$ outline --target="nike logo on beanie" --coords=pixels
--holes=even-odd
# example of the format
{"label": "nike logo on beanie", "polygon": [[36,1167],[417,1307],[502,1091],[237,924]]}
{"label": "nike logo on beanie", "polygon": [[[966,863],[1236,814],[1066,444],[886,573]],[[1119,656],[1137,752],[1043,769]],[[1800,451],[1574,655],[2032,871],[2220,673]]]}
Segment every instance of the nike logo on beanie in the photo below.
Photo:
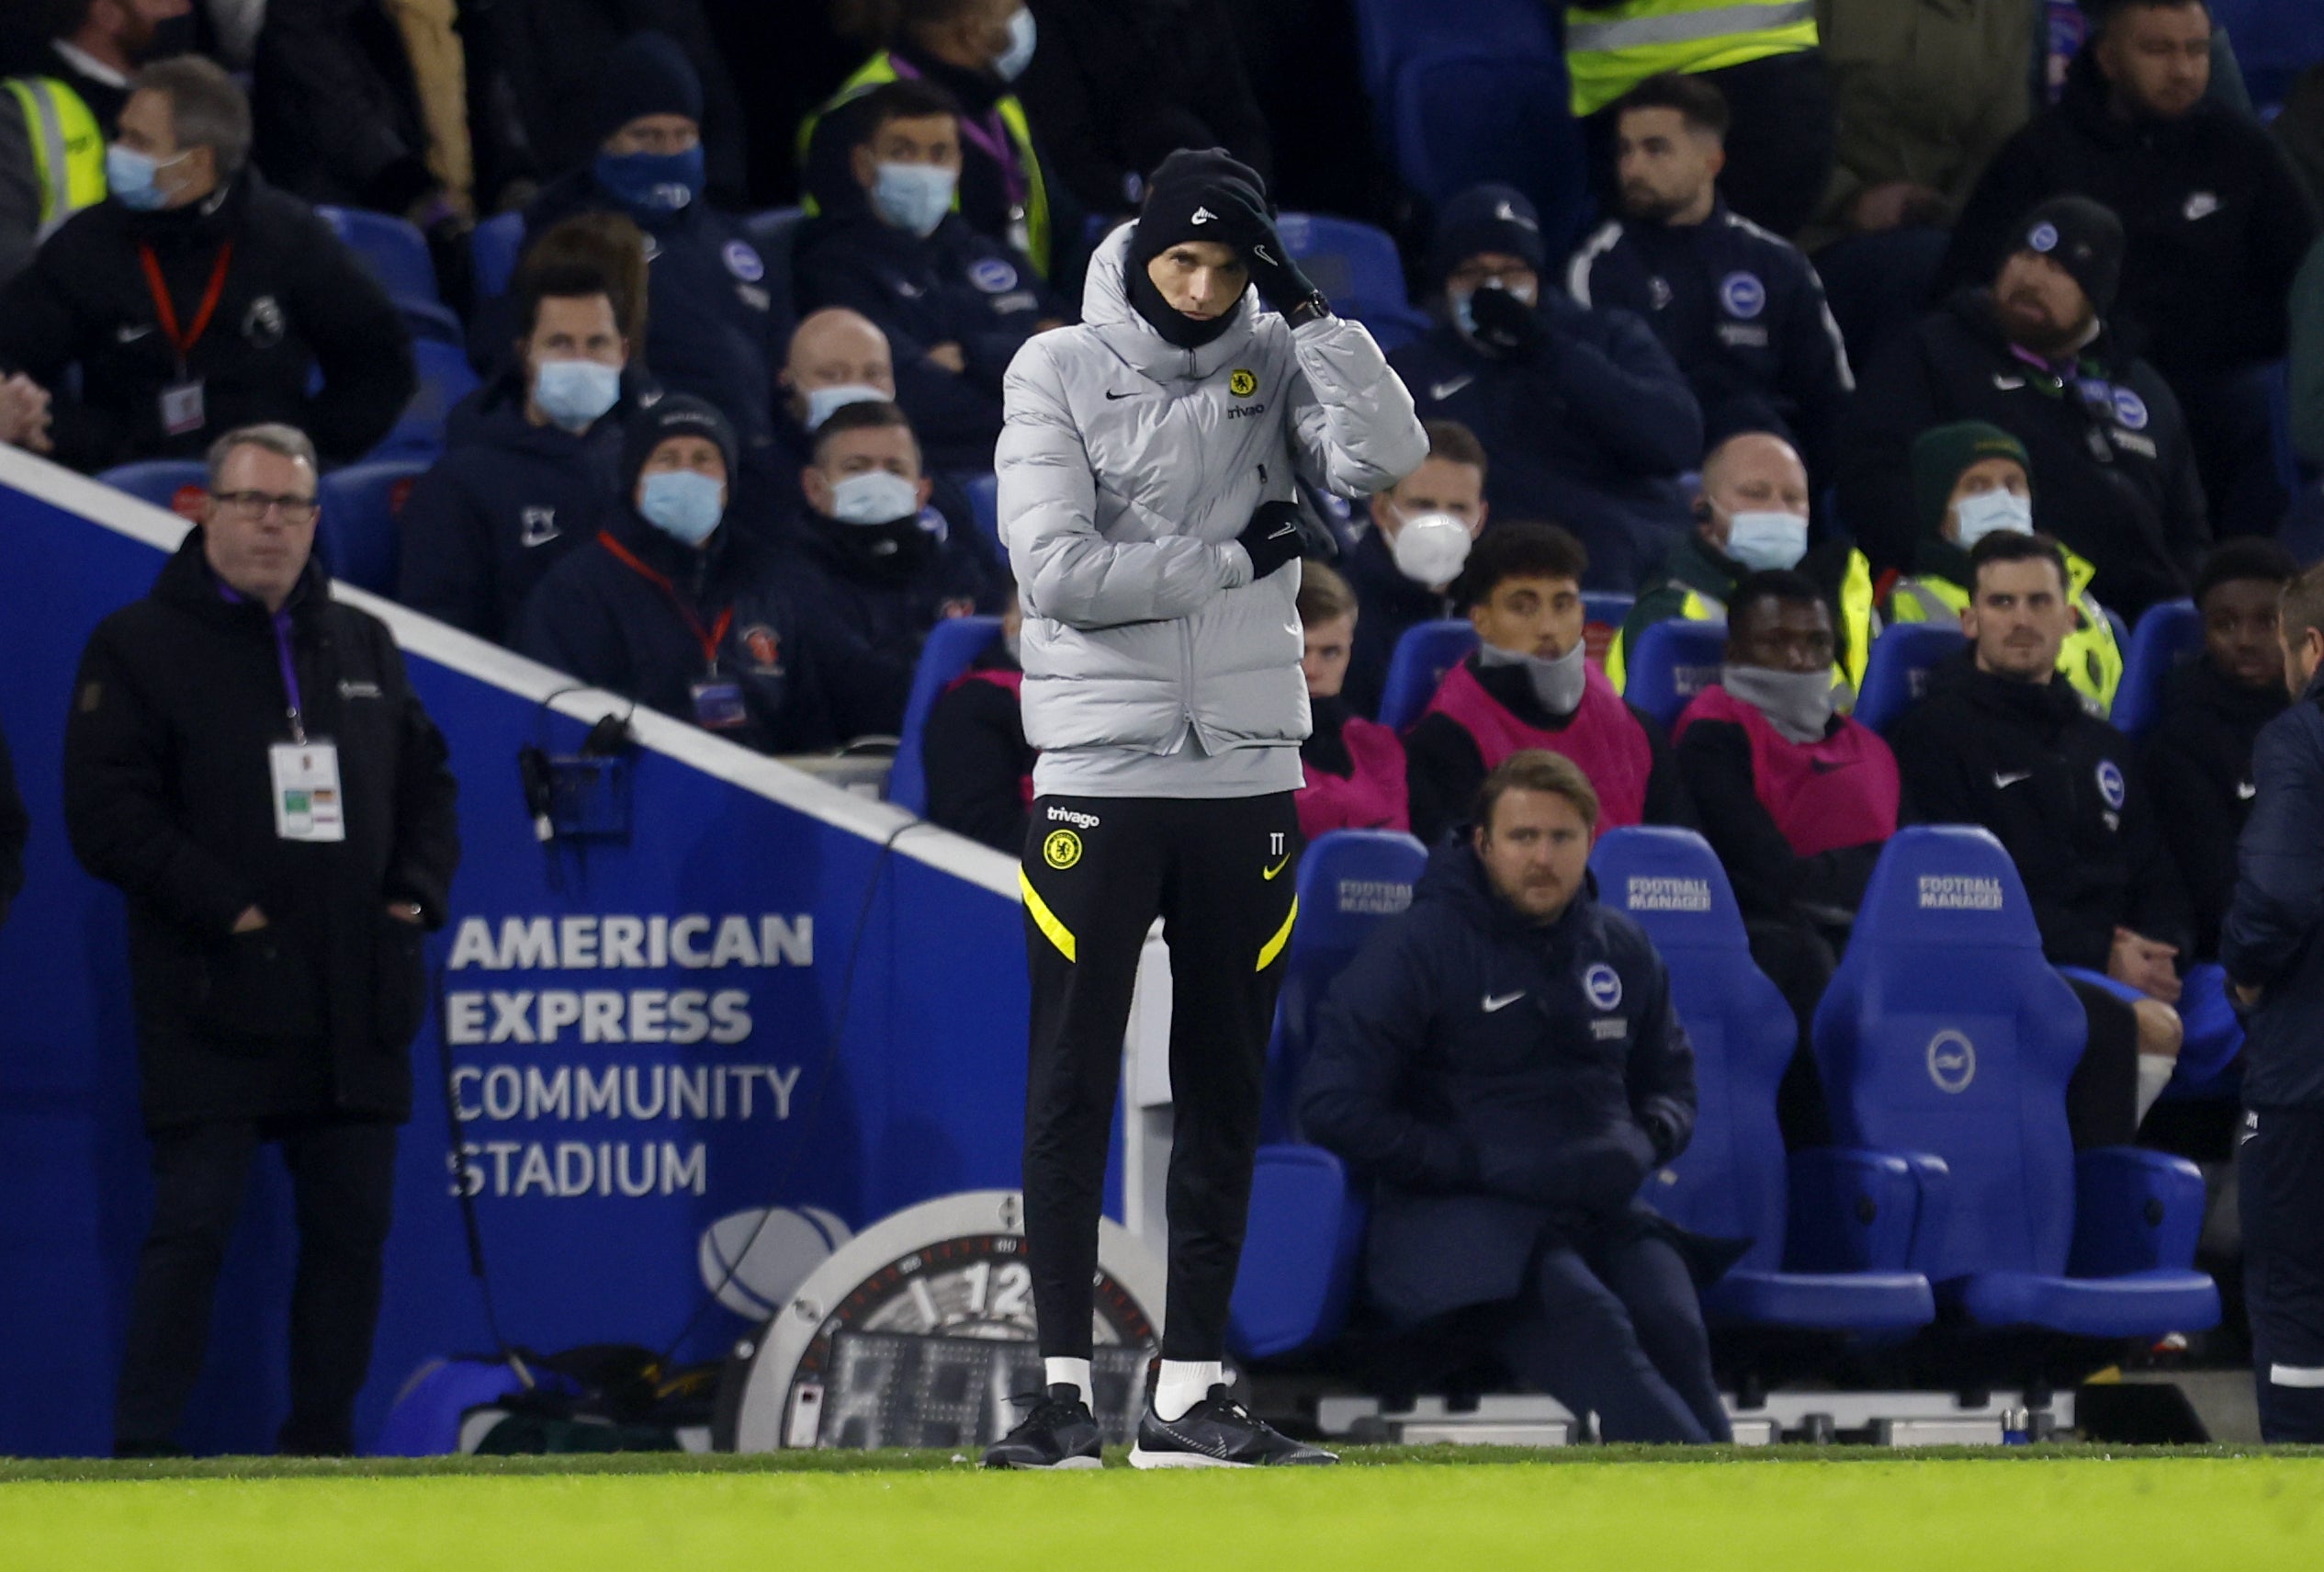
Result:
{"label": "nike logo on beanie", "polygon": [[1197,225],[1215,221],[1216,216],[1204,207],[1198,207],[1190,217],[1190,223]]}

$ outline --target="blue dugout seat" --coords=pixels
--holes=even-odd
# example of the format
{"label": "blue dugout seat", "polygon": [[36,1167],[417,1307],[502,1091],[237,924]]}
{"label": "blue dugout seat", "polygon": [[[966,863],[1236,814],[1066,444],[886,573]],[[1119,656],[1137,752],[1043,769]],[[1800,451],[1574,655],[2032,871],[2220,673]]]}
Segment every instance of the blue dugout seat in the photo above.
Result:
{"label": "blue dugout seat", "polygon": [[1569,80],[1562,55],[1533,56],[1487,52],[1465,43],[1452,50],[1416,56],[1399,64],[1382,113],[1396,169],[1406,185],[1437,208],[1460,192],[1482,182],[1506,183],[1525,193],[1536,206],[1547,254],[1562,257],[1579,237],[1591,208],[1581,130],[1568,113]]}
{"label": "blue dugout seat", "polygon": [[1294,1108],[1297,1082],[1313,1039],[1317,1006],[1329,985],[1381,923],[1404,910],[1427,858],[1420,842],[1398,831],[1341,831],[1322,835],[1304,852],[1298,873],[1299,920],[1293,930],[1267,1066],[1261,1127],[1244,1250],[1230,1312],[1229,1344],[1239,1358],[1278,1358],[1322,1346],[1339,1335],[1353,1295],[1367,1210],[1336,1156],[1299,1141]]}
{"label": "blue dugout seat", "polygon": [[1928,673],[1935,664],[1962,648],[1967,641],[1957,627],[1935,622],[1899,623],[1887,628],[1874,639],[1853,718],[1877,731],[1886,729],[1923,696]]}
{"label": "blue dugout seat", "polygon": [[1699,1106],[1691,1143],[1677,1160],[1650,1178],[1642,1197],[1670,1219],[1706,1235],[1752,1240],[1741,1261],[1704,1295],[1704,1307],[1714,1321],[1833,1331],[1894,1333],[1927,1325],[1936,1314],[1931,1285],[1922,1273],[1907,1269],[1927,1163],[1899,1154],[1845,1148],[1808,1150],[1788,1159],[1777,1118],[1777,1091],[1799,1037],[1794,1015],[1773,983],[1755,967],[1730,881],[1707,842],[1690,831],[1629,827],[1604,833],[1591,854],[1601,899],[1641,923],[1669,967],[1674,1004],[1694,1046]]}
{"label": "blue dugout seat", "polygon": [[2074,1152],[2067,1126],[2065,1086],[2083,1049],[2084,1016],[2071,990],[2045,960],[2030,907],[2007,851],[1980,828],[1926,827],[1903,830],[1890,843],[1869,884],[1844,960],[1817,1013],[1813,1036],[1837,1140],[1849,1145],[1939,1157],[1950,1176],[1943,1186],[1926,1185],[1912,1261],[1934,1282],[1939,1301],[1981,1329],[2028,1328],[2099,1338],[2145,1337],[2209,1328],[2220,1315],[2217,1286],[2191,1265],[2206,1203],[2201,1174],[2186,1160],[2132,1147]]}
{"label": "blue dugout seat", "polygon": [[997,616],[965,616],[939,621],[924,640],[887,784],[886,799],[919,815],[926,812],[927,797],[922,733],[935,700],[1001,636],[1001,619]]}
{"label": "blue dugout seat", "polygon": [[2192,600],[2183,599],[2155,604],[2141,616],[2127,642],[2124,659],[2124,671],[2110,718],[2116,729],[2134,738],[2142,737],[2160,718],[2163,687],[2171,668],[2181,659],[2203,648],[2202,620]]}
{"label": "blue dugout seat", "polygon": [[1384,345],[1392,336],[1399,346],[1427,331],[1429,320],[1410,304],[1402,262],[1393,241],[1385,232],[1355,221],[1321,214],[1285,212],[1278,217],[1278,231],[1285,248],[1341,315],[1363,322]]}
{"label": "blue dugout seat", "polygon": [[470,234],[469,245],[475,293],[479,302],[502,297],[508,291],[520,258],[525,231],[523,213],[502,213],[479,221]]}
{"label": "blue dugout seat", "polygon": [[1465,618],[1448,618],[1415,624],[1404,632],[1392,653],[1377,717],[1379,723],[1399,732],[1416,720],[1427,707],[1448,671],[1477,648],[1478,639],[1472,625]]}
{"label": "blue dugout seat", "polygon": [[1558,56],[1561,47],[1550,6],[1534,0],[1355,0],[1354,12],[1364,90],[1377,102],[1387,96],[1398,65],[1417,55],[1457,48],[1540,59]]}
{"label": "blue dugout seat", "polygon": [[316,535],[325,565],[334,578],[381,594],[393,594],[400,558],[400,512],[415,481],[430,468],[429,462],[413,459],[386,459],[350,465],[324,475],[318,487],[322,507]]}
{"label": "blue dugout seat", "polygon": [[191,521],[199,522],[207,497],[207,472],[205,465],[197,460],[157,459],[125,464],[98,473],[95,478],[104,484],[160,507],[166,508]]}
{"label": "blue dugout seat", "polygon": [[367,456],[367,459],[420,458],[432,460],[443,452],[445,429],[453,407],[479,386],[479,379],[459,347],[428,338],[416,341],[412,347],[420,381],[413,398],[386,438]]}
{"label": "blue dugout seat", "polygon": [[1727,632],[1725,620],[1684,620],[1673,618],[1653,623],[1643,630],[1627,659],[1624,699],[1669,728],[1697,694],[1719,682]]}
{"label": "blue dugout seat", "polygon": [[400,218],[363,209],[320,205],[315,212],[345,243],[391,297],[434,304],[442,300],[434,264],[425,236],[415,227]]}
{"label": "blue dugout seat", "polygon": [[958,483],[971,505],[978,529],[996,551],[1005,555],[1000,538],[998,514],[997,474],[986,473],[959,479]]}

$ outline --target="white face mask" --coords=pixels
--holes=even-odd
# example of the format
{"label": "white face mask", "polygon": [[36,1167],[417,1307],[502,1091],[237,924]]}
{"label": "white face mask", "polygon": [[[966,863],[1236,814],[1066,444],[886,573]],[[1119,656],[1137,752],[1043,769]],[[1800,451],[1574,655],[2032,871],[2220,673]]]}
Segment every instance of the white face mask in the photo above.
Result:
{"label": "white face mask", "polygon": [[1462,571],[1472,544],[1468,525],[1455,516],[1439,511],[1418,515],[1405,520],[1390,542],[1392,557],[1401,574],[1430,589],[1448,584]]}
{"label": "white face mask", "polygon": [[2001,488],[1964,498],[1954,509],[1957,526],[1957,544],[1964,549],[1971,549],[1985,537],[1995,532],[2033,533],[2033,517],[2030,499]]}
{"label": "white face mask", "polygon": [[1726,555],[1754,571],[1784,570],[1795,567],[1806,553],[1808,519],[1784,511],[1749,511],[1732,514]]}
{"label": "white face mask", "polygon": [[919,507],[918,484],[883,469],[850,476],[832,484],[831,516],[848,524],[884,525],[915,515]]}
{"label": "white face mask", "polygon": [[818,387],[807,390],[805,424],[809,431],[817,430],[837,410],[851,403],[888,400],[891,396],[876,388],[863,384],[841,384]]}
{"label": "white face mask", "polygon": [[1484,644],[1479,647],[1480,664],[1486,668],[1523,666],[1535,698],[1551,715],[1565,716],[1576,711],[1582,700],[1587,679],[1585,641],[1578,640],[1564,655],[1551,659]]}

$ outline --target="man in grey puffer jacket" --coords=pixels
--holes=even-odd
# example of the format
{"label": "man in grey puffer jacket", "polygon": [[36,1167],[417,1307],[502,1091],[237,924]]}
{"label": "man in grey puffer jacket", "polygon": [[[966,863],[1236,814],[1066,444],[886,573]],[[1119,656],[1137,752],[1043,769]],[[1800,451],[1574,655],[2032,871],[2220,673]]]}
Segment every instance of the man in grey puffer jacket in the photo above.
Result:
{"label": "man in grey puffer jacket", "polygon": [[1176,153],[1155,173],[1140,219],[1103,243],[1088,274],[1084,325],[1035,336],[1015,357],[1005,380],[1006,424],[998,448],[1001,530],[1021,593],[1025,734],[1041,752],[1021,876],[1033,989],[1025,1168],[1026,1223],[1047,1389],[1018,1429],[986,1454],[990,1466],[1096,1466],[1099,1433],[1089,1408],[1096,1237],[1123,1032],[1140,951],[1153,919],[1165,919],[1174,977],[1171,1058],[1177,1135],[1168,1182],[1169,1274],[1161,1371],[1131,1459],[1142,1467],[1332,1462],[1281,1437],[1228,1399],[1222,1378],[1228,1304],[1243,1239],[1267,1039],[1293,916],[1301,743],[1309,729],[1299,616],[1297,477],[1350,496],[1382,491],[1421,465],[1427,445],[1409,396],[1363,327],[1339,319],[1280,247],[1258,176],[1216,150]]}

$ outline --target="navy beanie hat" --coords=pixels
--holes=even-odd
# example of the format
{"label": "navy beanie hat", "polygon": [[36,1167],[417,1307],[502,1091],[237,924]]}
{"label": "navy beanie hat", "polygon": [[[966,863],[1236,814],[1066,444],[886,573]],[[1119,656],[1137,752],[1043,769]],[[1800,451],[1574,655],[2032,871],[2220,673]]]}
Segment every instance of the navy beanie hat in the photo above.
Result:
{"label": "navy beanie hat", "polygon": [[1537,272],[1546,265],[1546,253],[1537,211],[1529,198],[1510,186],[1488,184],[1471,187],[1450,200],[1436,224],[1429,254],[1430,278],[1438,285],[1466,260],[1487,252],[1517,255]]}
{"label": "navy beanie hat", "polygon": [[666,395],[635,412],[625,427],[622,469],[625,494],[634,492],[645,463],[660,442],[678,435],[695,435],[709,439],[718,447],[728,474],[729,494],[737,480],[739,447],[734,429],[723,413],[708,401],[688,395]]}
{"label": "navy beanie hat", "polygon": [[680,46],[666,35],[649,31],[632,35],[614,49],[604,61],[595,92],[593,125],[596,141],[602,142],[632,120],[650,115],[676,114],[700,124],[703,117],[703,91],[698,74]]}

